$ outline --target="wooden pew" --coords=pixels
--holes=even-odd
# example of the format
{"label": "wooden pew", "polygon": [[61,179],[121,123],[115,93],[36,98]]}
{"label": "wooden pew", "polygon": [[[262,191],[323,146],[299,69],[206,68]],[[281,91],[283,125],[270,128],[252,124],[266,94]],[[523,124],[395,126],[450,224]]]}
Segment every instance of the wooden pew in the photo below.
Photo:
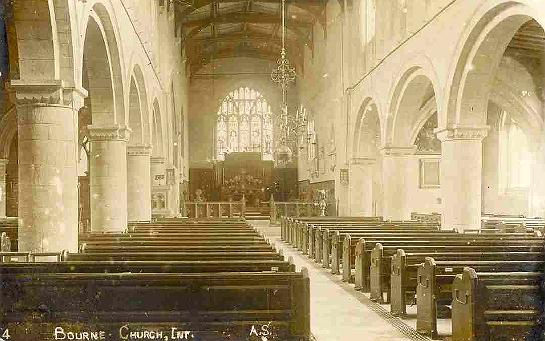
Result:
{"label": "wooden pew", "polygon": [[452,293],[452,341],[512,340],[543,340],[543,292],[541,288],[544,279],[543,272],[503,272],[497,273],[478,272],[472,268],[465,268],[462,273],[455,276]]}
{"label": "wooden pew", "polygon": [[167,228],[157,226],[128,233],[83,235],[83,253],[72,254],[64,251],[54,263],[28,263],[36,258],[30,254],[12,254],[1,256],[2,260],[19,262],[0,264],[2,287],[0,291],[0,321],[22,340],[52,340],[54,327],[78,323],[106,330],[115,336],[127,324],[150,328],[165,328],[168,335],[171,325],[198,332],[198,338],[212,340],[228,335],[235,339],[246,339],[252,327],[268,326],[275,339],[298,341],[310,339],[310,311],[309,282],[306,269],[299,273],[294,272],[295,268],[291,261],[287,262],[265,239],[246,224],[229,230],[221,229],[221,224],[210,224],[210,231],[203,231],[200,223],[190,227],[191,233],[185,226],[173,223]]}
{"label": "wooden pew", "polygon": [[287,217],[282,220],[286,223],[281,224],[283,239],[292,245],[295,240],[295,228],[297,224],[304,224],[327,225],[329,224],[334,225],[345,224],[343,225],[356,224],[360,224],[371,223],[382,221],[381,217],[325,217],[305,218],[289,218]]}
{"label": "wooden pew", "polygon": [[[385,251],[381,243],[377,243],[371,252],[370,259],[370,287],[371,299],[376,301],[383,302],[383,293],[386,292],[389,298],[390,294],[390,289],[391,261],[398,251],[391,248]],[[468,237],[463,235],[456,235],[449,238],[469,240],[472,244],[476,241],[485,241],[511,238],[522,238],[531,242],[535,242],[537,240],[525,234],[515,236],[509,233],[504,235],[484,236],[480,236],[475,238],[465,239]],[[445,239],[440,236],[438,237],[434,235],[422,235],[423,238],[431,243],[439,245],[441,240]],[[496,243],[492,247],[498,246],[498,250],[503,250],[500,245],[495,245]],[[425,257],[422,257],[419,263],[423,262]],[[458,250],[459,252],[463,252],[463,248]],[[431,254],[431,256],[437,256],[436,252],[435,254]],[[542,240],[539,237],[538,242]],[[451,257],[457,258],[451,254]],[[466,245],[472,245],[470,244],[463,244]]]}
{"label": "wooden pew", "polygon": [[[452,238],[458,235],[455,231],[439,231],[422,229],[404,228],[397,228],[387,229],[353,231],[347,230],[337,230],[328,237],[331,239],[331,250],[330,255],[332,272],[336,274],[340,274],[340,261],[352,263],[350,264],[343,264],[343,268],[353,265],[354,253],[357,242],[360,238],[370,238],[378,240],[384,240],[397,239],[402,240],[406,239],[411,240],[420,238]],[[348,281],[349,277],[343,276],[343,281]],[[324,259],[328,255],[324,251]],[[324,240],[327,236],[322,238]]]}
{"label": "wooden pew", "polygon": [[114,274],[84,273],[41,273],[3,274],[2,281],[0,316],[4,328],[9,328],[11,336],[17,335],[18,340],[53,340],[55,327],[72,325],[79,323],[117,336],[124,326],[145,327],[150,330],[165,328],[169,333],[171,326],[192,331],[201,339],[214,340],[228,333],[232,339],[246,339],[252,326],[269,325],[272,333],[281,340],[310,340],[309,311],[310,304],[308,275],[305,270],[300,273],[267,273],[263,272],[249,273],[118,273]]}
{"label": "wooden pew", "polygon": [[[416,297],[418,267],[423,263],[426,257],[432,257],[436,260],[447,260],[451,259],[466,260],[500,260],[508,258],[510,260],[542,260],[544,256],[543,249],[536,251],[509,251],[498,245],[498,247],[488,247],[477,251],[471,252],[464,251],[464,249],[451,248],[447,251],[443,252],[410,252],[403,249],[397,249],[396,253],[391,257],[386,257],[378,258],[376,269],[381,265],[384,272],[390,271],[390,280],[375,273],[372,267],[370,271],[371,283],[371,290],[375,296],[380,294],[390,284],[391,299],[390,304],[390,311],[393,316],[406,316],[407,297]],[[535,247],[529,246],[527,250],[535,250]]]}
{"label": "wooden pew", "polygon": [[[336,226],[324,228],[314,227],[314,231],[311,233],[314,237],[315,258],[319,264],[321,261],[324,268],[330,268],[331,252],[334,242],[342,244],[346,235],[370,232],[399,233],[404,231],[408,232],[437,233],[438,231],[435,226],[427,226],[419,227],[411,224],[407,226],[400,224],[394,224],[392,225],[386,224],[372,226]],[[455,231],[441,231],[441,233],[452,233]],[[334,240],[334,236],[339,232],[338,238]],[[341,247],[337,246],[337,249],[340,253]]]}
{"label": "wooden pew", "polygon": [[421,229],[438,230],[438,226],[430,224],[398,223],[393,223],[383,222],[379,223],[375,222],[369,223],[361,223],[339,224],[300,224],[295,227],[296,233],[296,239],[295,244],[297,248],[305,254],[307,254],[313,247],[313,240],[315,240],[315,233],[319,233],[327,228],[331,231],[346,231],[346,233],[351,233],[356,232],[361,229],[412,229],[416,230]]}
{"label": "wooden pew", "polygon": [[141,260],[157,261],[180,260],[189,260],[193,261],[204,260],[266,260],[284,260],[283,256],[275,252],[187,252],[170,252],[150,251],[124,252],[107,252],[85,253],[69,253],[65,256],[65,260],[70,261],[118,261]]}
{"label": "wooden pew", "polygon": [[[514,238],[510,239],[484,239],[480,241],[474,241],[468,235],[458,234],[459,238],[446,241],[437,241],[433,243],[422,238],[411,240],[388,240],[370,241],[360,238],[357,243],[354,252],[355,256],[348,255],[348,262],[343,261],[343,272],[354,264],[355,272],[354,280],[357,290],[370,291],[370,279],[371,253],[377,243],[380,243],[384,251],[392,255],[401,248],[409,252],[447,252],[454,247],[456,247],[464,252],[494,251],[499,250],[507,252],[543,252],[543,240],[539,238],[523,239]],[[467,239],[460,238],[466,236]]]}
{"label": "wooden pew", "polygon": [[223,272],[295,272],[295,266],[291,261],[275,260],[207,260],[159,261],[95,261],[91,262],[85,261],[34,262],[28,261],[22,262],[9,262],[0,264],[0,274],[33,273],[122,273],[126,272],[133,273],[200,273]]}
{"label": "wooden pew", "polygon": [[333,222],[319,223],[297,222],[292,225],[292,238],[288,242],[295,246],[300,250],[304,251],[306,247],[304,244],[308,245],[313,233],[310,229],[328,228],[331,230],[354,229],[361,228],[391,228],[389,227],[424,229],[430,229],[439,230],[439,225],[431,223],[424,223],[413,221],[390,221],[386,222],[380,221],[366,221],[362,222],[354,221],[350,221],[346,222]]}
{"label": "wooden pew", "polygon": [[436,261],[428,256],[418,269],[417,282],[417,332],[433,337],[437,336],[437,311],[438,303],[446,303],[450,305],[452,302],[452,284],[456,275],[462,273],[465,267],[471,266],[475,271],[489,273],[528,272],[534,272],[543,273],[545,262],[545,258],[538,261],[533,260],[513,261],[508,260],[492,261],[467,260],[461,261]]}

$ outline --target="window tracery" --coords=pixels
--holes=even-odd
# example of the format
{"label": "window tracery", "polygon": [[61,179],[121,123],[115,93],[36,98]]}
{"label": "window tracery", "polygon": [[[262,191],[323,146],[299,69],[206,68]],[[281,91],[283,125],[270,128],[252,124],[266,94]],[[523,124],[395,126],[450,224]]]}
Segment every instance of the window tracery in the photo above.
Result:
{"label": "window tracery", "polygon": [[271,107],[261,93],[253,89],[246,87],[242,87],[229,93],[225,98],[220,106],[217,116],[216,129],[216,158],[219,160],[224,160],[226,154],[233,152],[260,152],[264,160],[273,160],[272,152],[273,126],[273,118]]}

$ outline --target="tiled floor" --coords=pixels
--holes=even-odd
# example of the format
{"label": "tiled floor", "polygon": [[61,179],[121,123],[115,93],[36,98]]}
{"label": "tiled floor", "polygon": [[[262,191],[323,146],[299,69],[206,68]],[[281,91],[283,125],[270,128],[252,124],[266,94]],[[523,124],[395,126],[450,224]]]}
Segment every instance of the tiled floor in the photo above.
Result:
{"label": "tiled floor", "polygon": [[260,232],[280,249],[282,249],[286,257],[292,257],[299,271],[302,267],[308,268],[311,286],[311,329],[317,341],[349,341],[362,340],[366,341],[383,340],[399,341],[404,340],[415,340],[415,338],[401,332],[402,329],[410,329],[406,327],[396,328],[394,324],[401,325],[401,320],[389,317],[383,317],[372,310],[373,304],[362,293],[355,291],[351,285],[342,282],[339,276],[335,276],[325,269],[280,240],[280,226],[271,226],[267,221],[250,221]]}

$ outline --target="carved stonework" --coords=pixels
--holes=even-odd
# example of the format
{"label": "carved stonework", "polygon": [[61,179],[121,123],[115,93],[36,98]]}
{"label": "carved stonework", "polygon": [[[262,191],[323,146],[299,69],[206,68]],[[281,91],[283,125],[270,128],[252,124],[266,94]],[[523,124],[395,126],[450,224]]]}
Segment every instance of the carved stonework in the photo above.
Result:
{"label": "carved stonework", "polygon": [[50,105],[63,105],[72,107],[74,110],[78,110],[84,105],[83,100],[88,96],[88,92],[84,89],[66,85],[64,81],[60,80],[42,81],[33,81],[11,80],[11,89],[15,91],[17,103],[19,105],[31,105],[35,104]]}
{"label": "carved stonework", "polygon": [[128,142],[130,136],[131,130],[127,127],[122,126],[112,127],[100,127],[88,126],[89,139],[92,141],[123,141]]}
{"label": "carved stonework", "polygon": [[477,140],[482,141],[487,135],[489,130],[489,126],[478,126],[474,127],[464,126],[455,126],[445,129],[438,129],[436,132],[437,136],[441,141],[462,140]]}
{"label": "carved stonework", "polygon": [[151,147],[148,145],[136,145],[134,146],[128,146],[127,149],[127,155],[130,156],[149,156],[151,153]]}

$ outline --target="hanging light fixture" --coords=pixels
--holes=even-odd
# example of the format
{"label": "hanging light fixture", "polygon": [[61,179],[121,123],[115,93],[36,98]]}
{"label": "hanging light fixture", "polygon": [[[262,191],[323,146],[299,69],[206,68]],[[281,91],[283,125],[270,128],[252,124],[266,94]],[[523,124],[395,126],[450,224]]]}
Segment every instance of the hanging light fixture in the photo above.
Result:
{"label": "hanging light fixture", "polygon": [[289,85],[295,82],[297,74],[295,68],[291,66],[289,59],[287,58],[286,47],[286,11],[285,0],[281,0],[282,22],[282,44],[281,55],[277,62],[278,66],[271,72],[271,79],[281,87],[282,95],[282,105],[278,123],[280,128],[277,151],[277,162],[285,164],[290,163],[293,156],[293,151],[297,152],[297,148],[293,148],[297,143],[298,135],[302,127],[306,127],[306,118],[303,113],[298,111],[295,115],[291,115],[288,108],[287,95]]}

